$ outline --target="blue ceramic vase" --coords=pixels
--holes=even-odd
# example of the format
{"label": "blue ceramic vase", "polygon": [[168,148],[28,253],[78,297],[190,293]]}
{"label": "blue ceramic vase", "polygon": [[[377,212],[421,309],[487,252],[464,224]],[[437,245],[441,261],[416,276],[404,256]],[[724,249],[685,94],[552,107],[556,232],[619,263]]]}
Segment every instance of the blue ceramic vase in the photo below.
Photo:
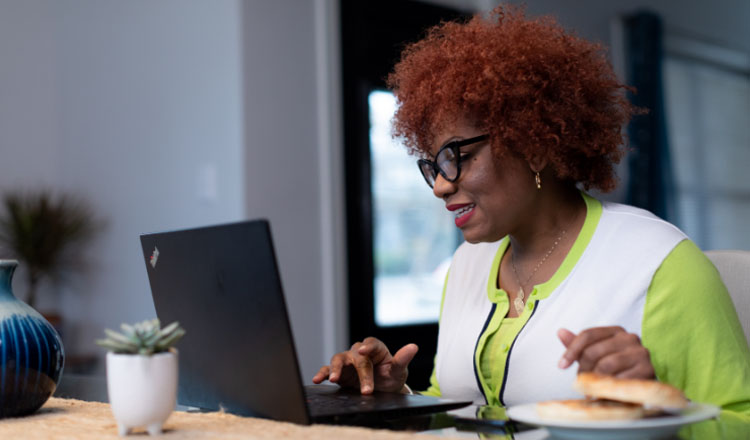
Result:
{"label": "blue ceramic vase", "polygon": [[39,409],[55,391],[63,369],[64,359],[64,351],[60,337],[51,324],[35,310],[13,296],[11,284],[13,275],[18,264],[16,260],[0,260],[0,417],[20,416],[32,413]]}

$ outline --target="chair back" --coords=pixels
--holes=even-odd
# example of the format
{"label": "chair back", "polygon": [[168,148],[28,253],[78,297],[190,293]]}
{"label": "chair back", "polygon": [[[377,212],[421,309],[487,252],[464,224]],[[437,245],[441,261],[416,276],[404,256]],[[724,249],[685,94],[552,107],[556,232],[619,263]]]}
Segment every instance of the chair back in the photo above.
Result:
{"label": "chair back", "polygon": [[704,252],[716,267],[732,298],[748,343],[750,344],[750,251],[734,250],[713,250]]}

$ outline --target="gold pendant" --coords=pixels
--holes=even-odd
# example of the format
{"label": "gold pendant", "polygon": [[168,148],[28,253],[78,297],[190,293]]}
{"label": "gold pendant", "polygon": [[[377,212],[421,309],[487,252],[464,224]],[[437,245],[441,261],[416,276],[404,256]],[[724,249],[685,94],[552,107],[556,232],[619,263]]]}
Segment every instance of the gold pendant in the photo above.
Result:
{"label": "gold pendant", "polygon": [[525,295],[522,287],[520,287],[516,297],[514,300],[514,307],[516,312],[519,316],[522,314],[524,306],[524,295]]}

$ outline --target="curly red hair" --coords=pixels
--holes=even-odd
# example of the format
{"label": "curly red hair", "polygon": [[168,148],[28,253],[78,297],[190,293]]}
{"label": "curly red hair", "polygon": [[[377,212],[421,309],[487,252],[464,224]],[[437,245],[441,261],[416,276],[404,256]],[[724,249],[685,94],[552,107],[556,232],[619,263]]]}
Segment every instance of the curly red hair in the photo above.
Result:
{"label": "curly red hair", "polygon": [[533,156],[544,155],[558,178],[609,192],[617,185],[613,165],[619,162],[625,152],[622,128],[637,110],[625,98],[625,86],[618,81],[601,45],[588,42],[565,30],[551,17],[527,19],[522,8],[499,5],[487,18],[477,15],[467,22],[446,22],[432,28],[424,39],[406,47],[400,60],[388,78],[388,85],[397,98],[398,109],[394,118],[393,135],[403,138],[411,153],[426,154],[439,127],[461,120],[472,121],[490,135],[494,157],[498,159],[511,152],[529,161]]}

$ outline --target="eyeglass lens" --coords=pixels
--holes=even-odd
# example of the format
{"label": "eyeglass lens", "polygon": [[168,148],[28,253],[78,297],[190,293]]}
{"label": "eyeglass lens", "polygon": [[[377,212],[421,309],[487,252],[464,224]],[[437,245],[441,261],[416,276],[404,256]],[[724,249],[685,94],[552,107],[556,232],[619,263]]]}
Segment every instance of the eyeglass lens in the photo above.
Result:
{"label": "eyeglass lens", "polygon": [[458,158],[452,146],[441,150],[434,162],[424,159],[418,162],[421,173],[430,187],[434,187],[438,172],[443,175],[446,180],[453,181],[458,177]]}
{"label": "eyeglass lens", "polygon": [[418,164],[419,168],[423,176],[430,187],[434,187],[438,172],[448,181],[453,182],[458,178],[460,171],[460,159],[458,151],[460,147],[472,144],[487,139],[487,134],[456,142],[452,142],[441,148],[434,162],[427,159],[419,159]]}
{"label": "eyeglass lens", "polygon": [[456,148],[447,148],[440,151],[436,159],[436,162],[442,174],[447,180],[452,181],[456,179],[458,172],[458,157],[455,150]]}
{"label": "eyeglass lens", "polygon": [[432,162],[425,160],[421,160],[418,162],[421,173],[430,187],[434,187],[434,185],[436,178],[436,170],[434,167]]}

